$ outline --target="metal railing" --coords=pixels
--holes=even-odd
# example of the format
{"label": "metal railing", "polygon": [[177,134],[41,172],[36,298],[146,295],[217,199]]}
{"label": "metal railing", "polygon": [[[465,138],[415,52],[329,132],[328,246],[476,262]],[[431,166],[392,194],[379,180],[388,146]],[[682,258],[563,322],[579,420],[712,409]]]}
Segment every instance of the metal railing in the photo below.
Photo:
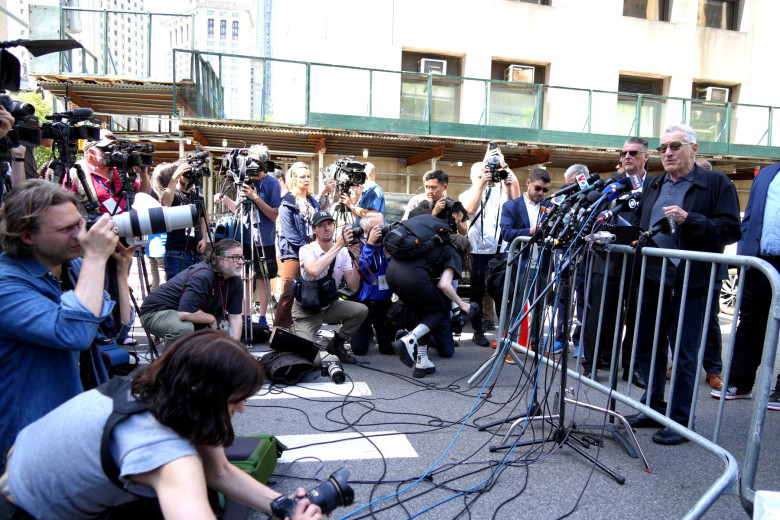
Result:
{"label": "metal railing", "polygon": [[[586,342],[586,326],[597,323],[597,331],[589,330],[595,350],[591,355],[592,368],[585,372],[579,363],[575,369],[567,368],[567,376],[602,394],[615,402],[641,412],[716,456],[724,465],[723,470],[697,502],[686,513],[685,518],[700,518],[720,495],[738,492],[745,510],[751,515],[755,494],[755,481],[770,390],[774,377],[773,372],[780,328],[780,275],[772,265],[759,258],[644,247],[639,257],[633,247],[613,245],[600,248],[603,265],[608,265],[601,278],[594,277],[592,260],[583,258],[587,267],[576,275],[584,277],[585,300],[595,304],[579,318],[584,324],[579,339],[581,354]],[[744,280],[745,269],[755,269],[765,275],[773,295],[766,327],[762,358],[758,372],[741,476],[736,458],[719,444],[726,415],[726,400],[721,399],[714,411],[699,400],[700,374],[705,352],[712,302],[719,297],[719,265],[726,265],[739,270],[739,279]],[[658,340],[665,331],[660,329],[660,313],[645,313],[647,309],[660,308],[662,295],[644,289],[648,276],[648,263],[661,261],[660,284],[663,288],[671,261],[679,261],[676,273],[682,277],[682,291],[676,337],[669,345],[672,350],[672,377],[665,392],[669,402],[664,414],[640,401],[642,390],[634,389],[631,381],[617,384],[623,334],[633,332],[628,373],[632,375],[637,366],[639,320],[653,320],[652,352],[645,352],[650,358],[650,375],[667,367],[655,367],[659,344],[666,348],[666,343]],[[682,337],[680,333],[687,307],[692,262],[696,262],[694,268],[709,275],[709,284],[705,294],[700,287],[694,297],[702,298],[706,307],[701,324],[701,338],[696,348],[696,365],[692,370],[696,375],[690,403],[691,410],[687,424],[679,424],[670,417],[677,373],[682,363],[680,357]],[[523,294],[522,267],[516,277],[506,276],[499,327],[499,337],[506,337],[507,349],[501,349],[468,381],[472,385],[492,364],[502,362],[508,353],[519,364],[523,363],[518,353],[540,358],[549,366],[560,369],[560,360],[538,355],[514,335],[508,334],[513,320],[518,320],[518,313],[507,309],[513,294]],[[723,361],[723,389],[728,388],[743,286],[737,292],[729,339],[725,346]],[[610,359],[608,382],[604,385],[596,380],[599,347]],[[522,237],[514,241],[508,251],[510,259],[529,238]],[[615,314],[605,312],[604,300],[618,297]],[[638,313],[633,331],[626,330],[626,313]],[[555,277],[550,274],[539,273],[535,282],[543,286]],[[637,284],[634,308],[627,302],[633,284]],[[558,302],[548,303],[546,310],[550,323]],[[608,328],[615,331],[610,344],[600,337]],[[694,431],[693,417],[704,426],[700,432]],[[554,294],[567,295],[556,280]],[[610,275],[618,285],[607,289],[607,279]],[[553,345],[551,332],[543,344],[548,348]],[[658,298],[658,303],[650,299],[643,308],[642,297]],[[648,379],[646,392],[652,392],[652,381]],[[586,317],[588,312],[596,312],[596,319]],[[541,345],[536,345],[536,352],[542,352]],[[567,292],[573,300],[575,290]],[[531,375],[524,369],[527,378]]]}

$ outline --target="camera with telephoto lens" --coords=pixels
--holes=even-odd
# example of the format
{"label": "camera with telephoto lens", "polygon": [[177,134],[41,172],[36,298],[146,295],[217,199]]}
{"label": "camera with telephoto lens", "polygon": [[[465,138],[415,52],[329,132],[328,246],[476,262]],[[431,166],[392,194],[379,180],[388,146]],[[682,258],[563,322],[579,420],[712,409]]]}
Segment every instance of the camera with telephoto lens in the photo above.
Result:
{"label": "camera with telephoto lens", "polygon": [[209,151],[203,151],[190,155],[184,160],[191,166],[191,170],[181,175],[187,179],[186,185],[186,189],[190,190],[193,186],[201,184],[203,177],[210,177],[211,172],[207,165],[210,155]]}
{"label": "camera with telephoto lens", "polygon": [[114,167],[123,171],[128,171],[136,166],[143,167],[148,167],[153,166],[153,158],[151,154],[155,149],[153,144],[149,143],[133,143],[127,140],[117,140],[116,143],[108,146],[104,154],[103,160],[105,166]]}
{"label": "camera with telephoto lens", "polygon": [[336,188],[341,194],[348,193],[350,187],[360,186],[365,183],[366,179],[366,172],[365,174],[366,163],[355,161],[353,157],[348,158],[341,158],[332,166],[335,170],[333,177],[336,184]]}
{"label": "camera with telephoto lens", "polygon": [[35,114],[35,107],[31,104],[14,100],[7,93],[0,95],[0,105],[8,111],[14,118],[14,122],[10,130],[6,136],[7,146],[8,149],[14,148],[20,145],[29,146],[40,146],[41,133],[39,127],[39,121]]}
{"label": "camera with telephoto lens", "polygon": [[345,374],[342,367],[341,363],[335,361],[331,361],[333,362],[323,363],[321,370],[321,376],[325,377],[326,376],[330,377],[333,382],[337,384],[341,384],[345,382]]}
{"label": "camera with telephoto lens", "polygon": [[491,178],[490,182],[495,183],[501,182],[506,180],[508,176],[508,171],[500,166],[501,161],[500,157],[496,155],[491,155],[487,160],[485,164],[486,167],[491,174]]}
{"label": "camera with telephoto lens", "polygon": [[[346,468],[342,468],[332,474],[327,481],[308,491],[304,497],[319,507],[324,515],[328,515],[339,506],[350,506],[354,500],[354,491],[348,483],[349,472]],[[294,499],[284,496],[280,496],[271,503],[271,508],[273,516],[278,519],[293,518],[296,505],[299,499]]]}
{"label": "camera with telephoto lens", "polygon": [[[198,221],[197,207],[193,204],[170,207],[154,207],[146,209],[134,209],[111,216],[115,226],[118,230],[117,235],[121,237],[137,237],[169,232],[175,230],[187,228],[195,226]],[[87,229],[91,228],[101,216],[100,212],[94,211],[85,216]]]}

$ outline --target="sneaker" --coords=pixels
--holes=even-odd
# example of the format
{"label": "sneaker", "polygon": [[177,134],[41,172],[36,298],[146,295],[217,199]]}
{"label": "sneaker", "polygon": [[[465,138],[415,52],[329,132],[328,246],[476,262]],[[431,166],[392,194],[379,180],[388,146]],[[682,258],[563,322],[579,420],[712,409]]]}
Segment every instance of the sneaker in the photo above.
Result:
{"label": "sneaker", "polygon": [[553,350],[551,351],[555,354],[562,352],[564,346],[563,342],[559,341],[555,341],[553,345]]}
{"label": "sneaker", "polygon": [[416,356],[416,362],[414,366],[413,377],[416,378],[422,378],[428,375],[435,373],[435,366],[429,359],[427,355],[423,356]]}
{"label": "sneaker", "polygon": [[[725,400],[746,399],[752,399],[753,395],[750,391],[745,392],[743,391],[739,391],[736,386],[729,386],[725,394]],[[722,390],[712,390],[710,395],[714,398],[719,399],[721,398]]]}
{"label": "sneaker", "polygon": [[580,357],[581,353],[581,349],[579,345],[575,345],[573,353],[573,357],[577,358]]}
{"label": "sneaker", "polygon": [[414,366],[414,361],[416,357],[416,340],[406,335],[405,335],[390,343],[396,353],[404,364],[410,368]]}
{"label": "sneaker", "polygon": [[258,316],[257,323],[266,326],[268,326],[267,319],[265,316]]}
{"label": "sneaker", "polygon": [[483,332],[479,331],[475,331],[473,334],[472,342],[477,345],[485,347],[490,345],[490,343],[486,337],[485,337]]}
{"label": "sneaker", "polygon": [[780,411],[780,390],[775,390],[770,394],[767,405],[768,410]]}

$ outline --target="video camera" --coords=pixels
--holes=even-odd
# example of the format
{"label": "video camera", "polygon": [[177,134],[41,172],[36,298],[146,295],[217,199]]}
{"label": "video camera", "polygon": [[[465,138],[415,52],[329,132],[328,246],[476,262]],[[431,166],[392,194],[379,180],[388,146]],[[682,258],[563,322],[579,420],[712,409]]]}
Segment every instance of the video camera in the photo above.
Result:
{"label": "video camera", "polygon": [[136,166],[143,167],[149,167],[153,166],[153,158],[151,154],[155,149],[153,144],[149,143],[133,143],[128,140],[117,140],[116,143],[108,146],[103,158],[105,166],[113,167],[126,172]]}
{"label": "video camera", "polygon": [[264,145],[259,145],[254,145],[247,149],[233,149],[224,156],[222,162],[222,167],[228,171],[233,177],[235,184],[241,184],[247,183],[259,180],[261,172],[272,173],[276,170],[276,165],[270,158],[268,148]]}
{"label": "video camera", "polygon": [[187,179],[186,186],[187,191],[193,187],[193,186],[201,184],[203,177],[210,177],[211,172],[207,165],[211,154],[207,151],[202,151],[190,155],[184,160],[191,166],[191,170],[183,175]]}
{"label": "video camera", "polygon": [[31,104],[13,100],[8,94],[0,94],[0,105],[8,111],[15,119],[11,129],[6,136],[8,150],[21,145],[34,147],[40,145],[41,133],[39,129],[39,120],[35,115],[35,107]]}
{"label": "video camera", "polygon": [[[340,506],[350,506],[354,500],[354,491],[348,483],[349,472],[346,468],[342,468],[332,474],[327,481],[308,491],[304,497],[308,499],[322,510],[323,515],[327,515]],[[293,518],[295,507],[299,499],[292,499],[285,496],[280,496],[271,503],[271,509],[274,517],[281,519],[286,518]]]}
{"label": "video camera", "polygon": [[341,194],[347,193],[350,187],[359,186],[365,183],[366,179],[365,169],[367,165],[366,163],[355,161],[353,156],[348,159],[343,157],[331,166],[335,171],[333,177],[337,188]]}

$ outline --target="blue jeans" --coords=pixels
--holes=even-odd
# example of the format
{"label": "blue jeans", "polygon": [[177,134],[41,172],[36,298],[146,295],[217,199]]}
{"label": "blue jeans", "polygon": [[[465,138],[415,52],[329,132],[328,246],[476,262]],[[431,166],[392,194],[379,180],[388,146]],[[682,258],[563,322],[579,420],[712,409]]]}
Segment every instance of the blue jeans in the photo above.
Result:
{"label": "blue jeans", "polygon": [[179,273],[194,264],[203,261],[204,255],[196,252],[197,251],[166,251],[164,259],[164,266],[166,274],[166,280],[170,280]]}
{"label": "blue jeans", "polygon": [[[706,293],[702,295],[688,295],[685,308],[678,363],[671,401],[670,418],[681,424],[687,424],[691,411],[691,402],[694,388],[698,380],[698,351],[701,339],[703,320],[706,307],[710,302],[706,299]],[[655,369],[652,375],[652,394],[649,405],[661,413],[665,413],[664,396],[669,345],[673,346],[677,336],[677,324],[680,312],[680,295],[670,296],[666,293],[658,311],[661,315],[659,326],[660,330],[655,360]],[[646,280],[643,293],[637,338],[637,362],[646,381],[650,381],[650,369],[659,287],[657,283]],[[639,401],[647,402],[646,392]]]}

